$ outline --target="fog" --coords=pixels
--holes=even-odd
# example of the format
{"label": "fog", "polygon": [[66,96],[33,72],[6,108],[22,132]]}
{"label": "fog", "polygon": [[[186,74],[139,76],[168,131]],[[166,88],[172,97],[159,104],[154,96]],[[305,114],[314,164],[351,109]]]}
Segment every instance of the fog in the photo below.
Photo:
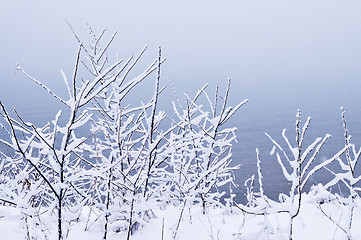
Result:
{"label": "fog", "polygon": [[[237,153],[246,158],[255,157],[254,148],[268,141],[264,135],[265,131],[280,135],[282,128],[293,128],[297,109],[301,108],[304,117],[313,115],[314,135],[337,134],[342,141],[342,127],[339,107],[344,106],[349,117],[350,127],[356,137],[361,135],[360,123],[361,81],[361,1],[312,0],[300,1],[279,0],[271,1],[229,1],[163,1],[159,0],[141,1],[47,1],[24,1],[14,0],[0,2],[1,63],[0,68],[0,99],[9,105],[33,112],[35,108],[52,111],[51,103],[44,106],[44,93],[36,86],[14,70],[17,62],[30,74],[61,94],[65,94],[60,69],[71,75],[78,44],[65,20],[69,22],[84,41],[89,40],[89,25],[96,35],[106,28],[108,38],[113,32],[118,31],[112,50],[123,58],[136,54],[147,44],[149,48],[140,65],[146,66],[157,57],[158,46],[162,47],[163,56],[168,58],[162,68],[162,80],[164,85],[171,79],[179,92],[186,92],[191,95],[208,81],[210,93],[219,84],[224,91],[227,79],[232,78],[231,102],[235,103],[249,97],[250,102],[234,116],[233,122],[239,129],[239,143]],[[46,97],[46,101],[56,101]],[[266,145],[264,152],[270,151]]]}
{"label": "fog", "polygon": [[120,31],[117,40],[120,54],[125,56],[137,52],[147,44],[150,48],[150,55],[156,55],[157,46],[162,46],[165,55],[168,59],[166,68],[167,77],[184,81],[212,82],[226,81],[229,76],[238,83],[261,82],[267,84],[271,82],[280,82],[285,83],[310,80],[329,85],[339,81],[347,81],[360,77],[361,51],[361,18],[360,14],[361,4],[357,1],[280,1],[178,1],[103,1],[52,1],[15,1],[1,1],[0,29],[2,38],[1,51],[1,83],[6,82],[11,76],[15,63],[20,63],[30,71],[44,72],[44,68],[53,71],[71,66],[77,46],[76,42],[65,21],[66,18],[85,40],[88,32],[87,23],[98,33],[105,27],[111,32]]}
{"label": "fog", "polygon": [[[224,86],[228,78],[232,78],[233,82],[234,102],[248,97],[251,101],[249,105],[256,111],[261,111],[265,104],[274,109],[286,101],[294,112],[299,108],[309,111],[324,107],[326,103],[338,112],[339,106],[355,107],[354,103],[361,100],[357,90],[361,88],[361,5],[360,1],[310,0],[297,2],[284,0],[268,1],[163,1],[159,0],[145,1],[56,1],[50,2],[43,0],[31,1],[16,0],[0,2],[1,61],[0,70],[0,97],[4,102],[15,103],[21,97],[32,100],[37,93],[37,86],[13,72],[17,62],[31,74],[51,87],[56,86],[60,92],[63,85],[60,69],[71,75],[78,44],[65,20],[69,21],[83,41],[89,40],[89,26],[97,34],[105,27],[108,31],[108,38],[113,32],[118,31],[113,51],[123,58],[139,52],[144,46],[148,45],[148,51],[142,62],[146,65],[157,56],[158,46],[162,46],[163,54],[167,59],[162,70],[162,76],[165,84],[169,78],[180,92],[186,92],[190,94],[208,82],[212,91],[216,85]],[[29,94],[24,93],[35,87]],[[20,96],[13,93],[22,91]]]}

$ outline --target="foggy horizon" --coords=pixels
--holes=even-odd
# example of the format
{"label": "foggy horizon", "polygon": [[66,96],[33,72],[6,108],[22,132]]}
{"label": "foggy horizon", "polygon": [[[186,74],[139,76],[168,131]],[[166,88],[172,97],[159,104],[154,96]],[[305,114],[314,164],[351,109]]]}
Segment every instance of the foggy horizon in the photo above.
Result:
{"label": "foggy horizon", "polygon": [[[121,58],[127,59],[131,54],[137,55],[147,44],[148,48],[139,66],[147,66],[157,57],[158,47],[161,46],[163,55],[167,59],[162,68],[161,84],[168,84],[168,78],[174,84],[179,94],[186,93],[191,96],[206,83],[210,85],[208,91],[212,95],[217,84],[224,91],[228,78],[233,79],[230,100],[233,104],[247,98],[251,101],[245,105],[235,117],[235,122],[245,129],[258,128],[264,142],[264,132],[273,130],[278,132],[285,126],[292,126],[297,109],[301,109],[303,117],[312,116],[320,126],[319,130],[321,135],[326,131],[342,130],[339,107],[344,106],[349,117],[351,126],[358,132],[357,123],[361,116],[361,112],[358,106],[361,96],[358,91],[361,87],[361,2],[351,1],[312,1],[292,2],[284,0],[255,2],[243,1],[196,1],[168,2],[159,0],[148,2],[107,1],[101,4],[95,1],[57,1],[50,3],[44,0],[33,2],[16,0],[0,3],[0,29],[2,38],[0,74],[0,99],[10,106],[27,109],[32,106],[31,110],[42,108],[43,98],[56,103],[56,100],[46,96],[45,92],[14,69],[18,63],[30,74],[61,95],[66,93],[60,70],[63,69],[68,76],[72,74],[78,44],[67,24],[66,20],[70,23],[80,38],[86,43],[90,43],[89,26],[96,36],[105,28],[108,40],[114,32],[119,31],[110,52],[110,56],[115,58],[117,52]],[[329,121],[335,124],[328,127],[322,123]],[[242,143],[242,131],[237,136]],[[57,111],[48,106],[48,110]]]}

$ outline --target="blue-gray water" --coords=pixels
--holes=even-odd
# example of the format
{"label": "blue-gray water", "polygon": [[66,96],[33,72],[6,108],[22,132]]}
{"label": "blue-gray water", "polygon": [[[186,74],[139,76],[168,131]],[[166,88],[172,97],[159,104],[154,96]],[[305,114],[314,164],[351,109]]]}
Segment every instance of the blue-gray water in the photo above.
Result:
{"label": "blue-gray water", "polygon": [[[320,153],[317,161],[323,161],[339,151],[344,145],[343,130],[340,107],[345,106],[349,132],[353,137],[353,141],[357,146],[361,146],[361,121],[360,96],[358,92],[360,85],[359,81],[352,81],[353,85],[340,82],[322,86],[319,82],[307,81],[290,84],[286,82],[281,83],[276,81],[268,83],[254,81],[244,82],[234,80],[230,95],[230,105],[247,98],[251,100],[238,111],[229,122],[227,126],[237,126],[237,141],[234,145],[233,152],[233,163],[241,165],[241,169],[235,172],[236,182],[239,186],[235,190],[241,200],[246,189],[243,184],[246,179],[257,172],[256,163],[256,153],[255,148],[259,148],[260,152],[265,191],[272,198],[277,198],[279,193],[288,191],[288,184],[282,174],[281,169],[277,162],[276,157],[269,154],[273,145],[270,140],[266,137],[265,132],[269,134],[283,146],[287,149],[281,135],[282,129],[286,128],[289,139],[292,143],[295,138],[295,125],[297,108],[301,109],[301,117],[304,122],[308,116],[313,117],[305,139],[305,147],[317,137],[323,137],[327,132],[332,136]],[[10,111],[12,105],[16,108],[26,121],[30,121],[40,125],[52,120],[58,110],[63,106],[36,85],[26,83],[25,87],[9,88],[12,94],[1,96]],[[203,84],[199,82],[190,85],[174,82],[179,85],[178,94],[182,91],[192,96]],[[170,111],[170,98],[174,98],[170,90],[162,96],[161,94],[159,109]],[[327,181],[331,176],[327,171],[321,171],[312,178],[311,184]],[[140,96],[136,91],[129,101],[139,102]],[[216,84],[210,84],[208,92],[212,96]],[[221,92],[225,90],[225,80],[220,89]],[[152,82],[146,85],[151,90]],[[62,88],[55,89],[61,92]],[[4,136],[2,131],[0,137]],[[163,84],[168,82],[164,80]]]}

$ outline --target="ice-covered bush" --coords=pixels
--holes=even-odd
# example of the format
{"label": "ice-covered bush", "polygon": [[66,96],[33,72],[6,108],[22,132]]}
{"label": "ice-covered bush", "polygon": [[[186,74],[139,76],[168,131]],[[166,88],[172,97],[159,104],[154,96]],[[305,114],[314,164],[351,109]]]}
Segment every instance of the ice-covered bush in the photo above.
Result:
{"label": "ice-covered bush", "polygon": [[[6,150],[0,152],[1,169],[0,176],[0,201],[21,211],[25,223],[24,232],[27,238],[43,239],[54,238],[54,227],[50,225],[56,222],[58,239],[66,239],[72,226],[80,221],[82,211],[89,211],[84,230],[89,230],[96,223],[101,224],[104,232],[103,239],[108,239],[109,233],[126,232],[129,240],[134,232],[148,222],[153,217],[152,207],[165,207],[169,204],[201,204],[204,214],[208,205],[221,205],[220,198],[224,195],[218,188],[233,181],[231,171],[237,167],[231,166],[232,144],[235,140],[235,128],[222,127],[247,100],[234,107],[227,106],[230,87],[230,80],[225,95],[220,101],[217,90],[215,101],[211,102],[203,87],[192,100],[186,96],[186,108],[174,108],[174,119],[158,109],[158,102],[165,87],[161,87],[161,64],[165,61],[161,57],[161,48],[157,58],[142,72],[136,75],[132,71],[144,53],[145,49],[135,58],[131,57],[126,60],[112,57],[109,53],[110,47],[115,38],[116,32],[104,43],[105,30],[97,37],[91,32],[93,38],[89,46],[82,42],[69,24],[79,45],[76,56],[73,74],[69,77],[66,73],[62,73],[68,96],[64,98],[30,75],[20,65],[15,69],[41,87],[63,105],[54,118],[44,126],[36,126],[22,118],[15,110],[11,115],[0,100],[2,122],[1,127],[7,137],[0,140]],[[136,90],[137,85],[147,78],[154,82],[154,90],[151,99],[142,99],[140,104],[125,102],[124,98],[131,92]],[[210,105],[207,112],[198,101],[201,94]],[[53,222],[43,221],[45,217],[53,216]]]}
{"label": "ice-covered bush", "polygon": [[361,147],[357,151],[355,144],[351,143],[351,136],[348,129],[345,115],[345,111],[343,107],[341,109],[341,117],[343,125],[344,131],[345,146],[346,150],[342,156],[337,157],[337,162],[341,168],[341,172],[327,168],[328,171],[333,174],[333,179],[326,185],[329,187],[339,184],[346,187],[346,192],[340,192],[340,194],[336,194],[337,198],[334,202],[340,203],[344,206],[345,218],[346,220],[340,223],[340,221],[334,218],[331,213],[324,210],[321,204],[318,205],[318,207],[324,215],[340,229],[342,230],[348,239],[352,239],[352,235],[351,231],[354,217],[354,213],[357,207],[360,207],[360,196],[359,194],[361,190],[360,185],[361,176],[358,170],[357,165],[361,155]]}
{"label": "ice-covered bush", "polygon": [[296,116],[295,142],[291,143],[289,139],[286,135],[286,128],[282,132],[282,136],[288,148],[288,151],[284,150],[282,146],[275,140],[271,136],[266,133],[267,136],[274,145],[269,155],[275,155],[278,163],[282,170],[282,173],[289,185],[289,190],[288,194],[280,194],[279,198],[279,202],[272,201],[265,196],[263,191],[262,176],[260,165],[259,153],[257,148],[258,170],[260,192],[256,193],[251,189],[253,191],[248,191],[250,196],[248,199],[253,203],[249,206],[238,206],[244,211],[249,213],[265,215],[272,213],[288,213],[289,217],[289,230],[287,234],[289,240],[293,238],[293,220],[299,215],[301,208],[302,198],[306,185],[314,174],[318,171],[326,167],[346,152],[349,146],[347,145],[332,157],[324,161],[316,161],[317,156],[324,145],[331,135],[327,134],[322,138],[321,137],[317,138],[310,144],[306,147],[304,147],[304,142],[305,136],[311,120],[309,116],[301,129],[301,113],[299,109]]}
{"label": "ice-covered bush", "polygon": [[[232,171],[240,166],[231,166],[232,152],[232,144],[236,139],[235,132],[236,128],[222,128],[229,118],[244,104],[249,100],[245,100],[234,107],[228,107],[227,104],[230,87],[230,80],[225,95],[222,99],[221,108],[217,110],[217,105],[220,100],[217,92],[215,101],[211,102],[205,90],[206,86],[199,91],[193,99],[186,97],[186,107],[177,106],[173,103],[176,119],[173,120],[174,128],[167,140],[167,145],[166,150],[161,153],[167,156],[166,162],[169,166],[168,174],[170,178],[170,183],[173,194],[179,199],[183,201],[190,201],[192,205],[196,202],[202,203],[204,213],[206,213],[206,204],[218,204],[223,195],[223,193],[217,189],[228,183],[233,181]],[[210,112],[206,111],[203,105],[197,103],[197,101],[203,94],[208,101]]]}

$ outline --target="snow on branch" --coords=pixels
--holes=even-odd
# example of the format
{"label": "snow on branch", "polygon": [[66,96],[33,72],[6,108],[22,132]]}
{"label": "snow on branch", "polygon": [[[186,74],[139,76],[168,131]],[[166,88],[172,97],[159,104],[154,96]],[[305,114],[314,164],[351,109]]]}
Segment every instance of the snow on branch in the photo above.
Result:
{"label": "snow on branch", "polygon": [[70,107],[66,101],[65,101],[57,95],[55,93],[42,83],[36,79],[32,77],[24,71],[24,69],[19,66],[21,65],[19,65],[15,68],[20,71],[31,80],[40,86],[44,89],[51,95],[67,106]]}

